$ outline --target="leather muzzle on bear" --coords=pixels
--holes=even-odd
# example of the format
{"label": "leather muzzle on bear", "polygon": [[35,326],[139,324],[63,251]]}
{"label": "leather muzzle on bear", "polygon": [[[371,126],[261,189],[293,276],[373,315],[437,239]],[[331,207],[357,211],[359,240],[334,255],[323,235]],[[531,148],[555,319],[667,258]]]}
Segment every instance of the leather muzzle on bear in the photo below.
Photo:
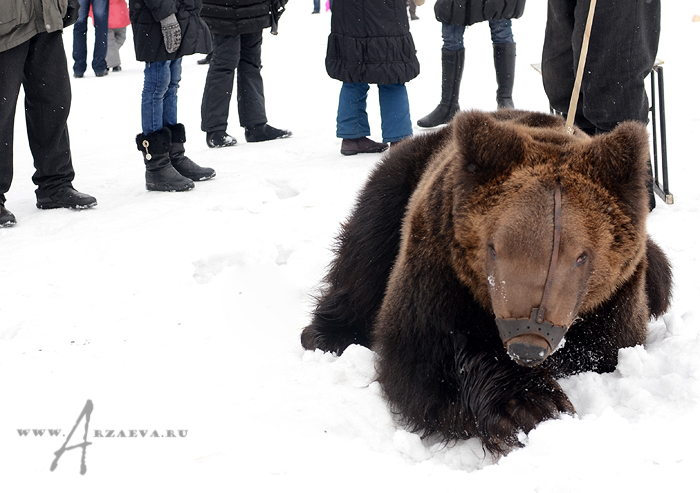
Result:
{"label": "leather muzzle on bear", "polygon": [[567,331],[567,327],[556,326],[547,321],[537,322],[538,308],[533,308],[529,319],[511,319],[497,318],[496,322],[500,336],[510,357],[518,363],[524,366],[535,366],[541,363],[552,353],[557,349]]}

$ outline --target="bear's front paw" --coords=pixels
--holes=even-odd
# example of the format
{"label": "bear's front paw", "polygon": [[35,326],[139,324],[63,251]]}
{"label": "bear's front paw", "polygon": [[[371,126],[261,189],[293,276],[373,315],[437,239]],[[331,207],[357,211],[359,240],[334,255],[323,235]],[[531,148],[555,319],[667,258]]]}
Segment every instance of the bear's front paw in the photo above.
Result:
{"label": "bear's front paw", "polygon": [[518,438],[520,432],[528,433],[537,426],[540,422],[558,417],[562,413],[575,415],[575,409],[564,392],[554,380],[536,389],[525,389],[517,396],[504,403],[498,417],[492,421],[484,441],[486,447],[493,452],[504,453],[514,448],[522,446]]}
{"label": "bear's front paw", "polygon": [[308,350],[312,350],[319,349],[325,352],[332,352],[339,356],[343,353],[346,348],[351,344],[356,344],[368,345],[364,341],[359,339],[355,334],[340,330],[321,330],[313,325],[309,325],[301,332],[301,343],[304,348]]}

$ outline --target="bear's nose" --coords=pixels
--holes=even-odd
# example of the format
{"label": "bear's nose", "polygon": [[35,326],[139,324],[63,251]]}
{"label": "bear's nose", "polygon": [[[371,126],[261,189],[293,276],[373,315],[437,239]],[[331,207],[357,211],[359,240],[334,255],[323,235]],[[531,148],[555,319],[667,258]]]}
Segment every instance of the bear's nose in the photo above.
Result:
{"label": "bear's nose", "polygon": [[506,348],[509,355],[516,363],[529,367],[538,365],[544,361],[551,353],[551,348],[546,339],[537,335],[528,334],[515,337],[509,340],[506,344]]}

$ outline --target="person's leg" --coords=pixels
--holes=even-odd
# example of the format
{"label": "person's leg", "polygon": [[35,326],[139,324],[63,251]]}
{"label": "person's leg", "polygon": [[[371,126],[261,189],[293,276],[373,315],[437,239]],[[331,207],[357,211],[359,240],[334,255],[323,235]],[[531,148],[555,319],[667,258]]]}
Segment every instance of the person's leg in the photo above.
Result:
{"label": "person's leg", "polygon": [[366,102],[369,85],[364,83],[343,83],[340,93],[338,110],[337,115],[337,128],[336,137],[346,139],[353,139],[370,136],[370,128],[366,111]]}
{"label": "person's leg", "polygon": [[443,23],[442,28],[443,45],[441,54],[442,64],[441,99],[437,107],[430,113],[416,122],[418,126],[429,128],[449,122],[459,110],[459,96],[465,56],[463,36],[466,27]]}
{"label": "person's leg", "polygon": [[142,114],[142,130],[145,135],[159,130],[163,127],[164,105],[164,98],[170,84],[170,77],[171,73],[169,60],[159,62],[146,62],[144,70],[144,84],[142,92],[142,102],[141,106]]}
{"label": "person's leg", "polygon": [[4,204],[6,199],[5,194],[9,191],[13,177],[13,143],[16,108],[19,92],[22,82],[25,62],[28,56],[30,41],[26,42],[12,49],[0,52],[0,142],[4,143],[0,147],[0,204]]}
{"label": "person's leg", "polygon": [[237,94],[239,119],[241,127],[250,127],[267,122],[263,81],[261,73],[262,66],[261,59],[261,50],[263,38],[262,31],[240,35],[240,61],[238,65]]}
{"label": "person's leg", "polygon": [[174,125],[178,123],[177,109],[178,99],[178,89],[182,74],[182,57],[169,62],[169,67],[170,74],[168,86],[163,98],[163,125]]}
{"label": "person's leg", "polygon": [[225,36],[212,33],[213,49],[205,84],[201,108],[201,130],[208,133],[227,130],[228,119],[235,72],[238,66],[240,58],[240,36]]}
{"label": "person's leg", "polygon": [[516,53],[516,46],[512,32],[511,20],[507,19],[489,22],[493,47],[494,65],[496,74],[497,86],[497,108],[514,108],[512,96],[514,84]]}
{"label": "person's leg", "polygon": [[383,142],[388,143],[397,142],[406,138],[413,134],[410,115],[408,94],[405,84],[392,84],[390,85],[378,85],[381,119]]}
{"label": "person's leg", "polygon": [[25,94],[25,109],[28,138],[36,170],[32,180],[38,187],[36,194],[38,198],[49,196],[60,189],[71,185],[74,176],[67,124],[71,103],[71,89],[61,31],[52,33],[41,33],[30,39],[30,46],[24,69],[23,85]]}
{"label": "person's leg", "polygon": [[108,47],[108,27],[109,5],[109,0],[92,0],[93,14],[95,29],[95,42],[92,63],[92,67],[96,75],[101,76],[107,74],[107,66],[106,59]]}
{"label": "person's leg", "polygon": [[126,39],[126,28],[114,28],[108,30],[108,47],[106,59],[107,67],[118,70],[120,69],[121,63],[119,52],[120,49],[123,45]]}
{"label": "person's leg", "polygon": [[73,26],[73,43],[72,56],[74,61],[73,72],[75,77],[82,77],[87,67],[87,49],[86,42],[88,26],[88,16],[91,4],[91,0],[80,0],[80,6],[78,19]]}
{"label": "person's leg", "polygon": [[575,66],[578,62],[574,60],[575,55],[572,38],[574,30],[576,2],[572,2],[568,0],[549,0],[541,64],[543,84],[551,108],[562,114],[567,114],[573,88],[575,76]]}
{"label": "person's leg", "polygon": [[[596,126],[597,132],[610,132],[620,121],[635,120],[646,124],[649,119],[649,106],[644,81],[652,69],[658,49],[660,29],[660,0],[637,2],[598,2],[592,27],[586,67],[581,87],[583,115]],[[585,18],[577,19],[573,40],[575,45],[580,45],[585,25]]]}

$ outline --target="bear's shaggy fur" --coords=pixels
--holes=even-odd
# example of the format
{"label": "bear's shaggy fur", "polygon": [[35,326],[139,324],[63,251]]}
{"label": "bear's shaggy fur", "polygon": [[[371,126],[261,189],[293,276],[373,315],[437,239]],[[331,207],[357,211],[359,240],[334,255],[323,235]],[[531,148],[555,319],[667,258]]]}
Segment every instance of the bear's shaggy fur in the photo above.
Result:
{"label": "bear's shaggy fur", "polygon": [[[393,147],[369,178],[339,236],[337,250],[310,325],[301,332],[303,348],[342,353],[349,344],[362,344],[376,351],[378,380],[391,406],[410,430],[448,440],[478,437],[489,451],[504,453],[519,444],[517,436],[534,428],[540,422],[575,410],[554,378],[586,371],[610,372],[617,366],[618,349],[644,343],[648,320],[667,311],[671,292],[671,269],[666,256],[646,233],[649,136],[642,124],[626,122],[607,135],[590,137],[579,131],[568,135],[562,119],[553,115],[507,110],[494,113],[462,112],[442,130],[413,138]],[[497,321],[527,319],[538,305],[545,312],[543,326],[568,328],[564,341],[536,363],[519,361],[499,336]],[[556,213],[560,218],[560,237],[555,237]]]}

